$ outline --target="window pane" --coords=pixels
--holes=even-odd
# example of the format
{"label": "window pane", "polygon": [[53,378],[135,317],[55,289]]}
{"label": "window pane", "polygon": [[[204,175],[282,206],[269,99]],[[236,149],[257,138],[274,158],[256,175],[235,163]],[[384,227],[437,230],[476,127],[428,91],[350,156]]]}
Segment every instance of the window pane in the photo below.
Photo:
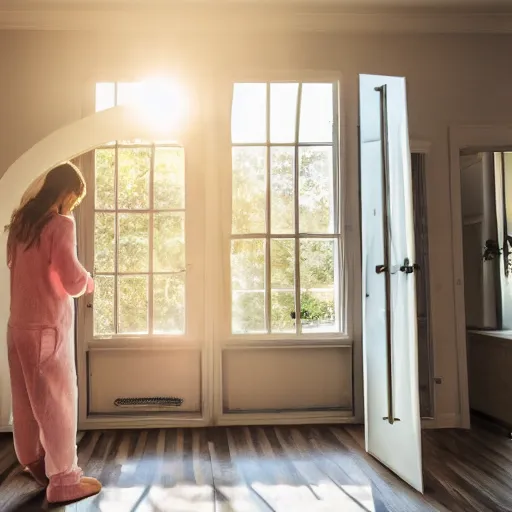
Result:
{"label": "window pane", "polygon": [[273,147],[271,150],[271,223],[272,227],[271,232],[275,234],[295,233],[294,214],[294,172],[295,148],[291,147]]}
{"label": "window pane", "polygon": [[292,239],[279,239],[271,241],[271,325],[273,332],[296,332],[294,316],[295,310],[295,241]]}
{"label": "window pane", "polygon": [[292,239],[275,239],[271,241],[271,283],[272,289],[279,289],[282,291],[293,291],[295,280],[295,241]]}
{"label": "window pane", "polygon": [[121,148],[118,152],[118,207],[121,209],[149,209],[149,184],[151,157],[151,150],[148,148]]}
{"label": "window pane", "polygon": [[333,185],[333,170],[332,147],[301,147],[299,151],[299,196],[300,232],[320,234],[325,233],[333,233],[334,228]]}
{"label": "window pane", "polygon": [[118,266],[119,272],[129,273],[146,272],[149,270],[149,214],[125,213],[119,215],[119,233]]}
{"label": "window pane", "polygon": [[183,148],[176,148],[172,147],[166,148],[161,147],[155,149],[154,186],[154,209],[180,209],[184,208],[185,202],[185,169],[184,152]]}
{"label": "window pane", "polygon": [[115,151],[112,149],[95,150],[95,209],[115,209]]}
{"label": "window pane", "polygon": [[333,141],[333,84],[303,84],[302,89],[300,121],[299,141],[303,143],[313,143],[318,142],[327,143]]}
{"label": "window pane", "polygon": [[118,332],[121,334],[148,334],[148,276],[118,276],[119,298],[119,316],[118,314],[119,327]]}
{"label": "window pane", "polygon": [[335,263],[337,259],[335,255],[337,244],[336,240],[314,239],[300,240],[300,268],[301,290],[301,319],[303,332],[331,332],[339,330],[339,315],[335,307],[335,289],[339,286],[338,279],[335,279]]}
{"label": "window pane", "polygon": [[232,332],[235,334],[242,334],[261,333],[266,332],[265,325],[265,299],[264,292],[256,291],[234,291],[232,298]]}
{"label": "window pane", "polygon": [[99,112],[111,108],[115,106],[115,84],[112,82],[107,82],[103,83],[96,83],[96,96],[95,100],[96,112]]}
{"label": "window pane", "polygon": [[114,310],[115,306],[114,290],[115,284],[114,276],[97,276],[95,279],[94,304],[94,335],[99,336],[111,335],[115,333]]}
{"label": "window pane", "polygon": [[298,83],[275,83],[270,85],[270,102],[271,106],[270,119],[270,143],[294,143],[296,139],[295,129],[296,130],[297,105]]}
{"label": "window pane", "polygon": [[272,290],[271,299],[271,312],[272,332],[277,333],[296,333],[295,314],[295,292],[284,292]]}
{"label": "window pane", "polygon": [[234,85],[232,108],[232,122],[231,126],[233,143],[265,143],[267,140],[266,127],[266,112],[267,108],[266,99],[266,91],[267,87],[266,83],[238,83]]}
{"label": "window pane", "polygon": [[115,273],[115,213],[95,213],[95,226],[94,249],[95,261],[94,266],[95,272],[104,273]]}
{"label": "window pane", "polygon": [[261,332],[265,330],[265,242],[261,240],[232,240],[231,262],[232,306],[232,329],[234,333],[242,333]]}
{"label": "window pane", "polygon": [[185,270],[185,218],[183,213],[156,213],[154,216],[154,252],[153,259],[154,271],[159,272],[179,272]]}
{"label": "window pane", "polygon": [[266,232],[266,147],[233,147],[232,199],[232,231],[235,234],[262,233]]}
{"label": "window pane", "polygon": [[155,275],[153,278],[153,294],[154,298],[153,311],[154,322],[153,329],[155,334],[183,334],[185,330],[185,274],[169,275]]}

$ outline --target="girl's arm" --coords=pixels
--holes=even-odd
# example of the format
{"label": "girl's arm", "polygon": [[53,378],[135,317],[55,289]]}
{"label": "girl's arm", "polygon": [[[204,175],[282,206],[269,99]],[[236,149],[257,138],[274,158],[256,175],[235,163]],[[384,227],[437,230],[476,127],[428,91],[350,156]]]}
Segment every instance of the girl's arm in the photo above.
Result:
{"label": "girl's arm", "polygon": [[72,297],[79,297],[85,293],[91,293],[94,289],[94,283],[91,276],[80,263],[77,258],[76,251],[76,235],[74,219],[61,217],[60,216],[58,229],[54,229],[52,234],[51,255],[51,265],[59,277],[65,291]]}

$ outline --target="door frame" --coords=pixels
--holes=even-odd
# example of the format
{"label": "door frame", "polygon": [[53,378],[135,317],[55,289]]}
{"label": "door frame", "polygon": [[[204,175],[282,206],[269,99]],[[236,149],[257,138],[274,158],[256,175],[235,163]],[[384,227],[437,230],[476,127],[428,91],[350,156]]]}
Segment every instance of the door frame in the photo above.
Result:
{"label": "door frame", "polygon": [[467,361],[467,347],[465,313],[462,221],[461,194],[460,151],[469,148],[512,147],[512,125],[454,125],[449,127],[449,157],[451,225],[453,286],[456,348],[457,352],[457,360],[459,407],[460,414],[458,423],[461,428],[470,429],[469,387]]}
{"label": "door frame", "polygon": [[[410,152],[424,155],[425,158],[424,171],[427,177],[427,182],[426,187],[428,196],[428,180],[429,168],[430,166],[428,157],[431,151],[431,141],[410,138]],[[421,419],[422,429],[433,429],[438,428],[437,421],[436,392],[435,385],[432,390],[432,395],[431,397],[434,414],[434,418]],[[432,341],[431,340],[432,355],[432,375],[435,375],[435,351],[436,353],[435,341],[433,337],[433,329],[432,318],[430,318],[430,322]],[[431,303],[432,293],[428,298],[429,303],[429,307],[431,307]],[[430,224],[427,218],[427,225],[430,231]],[[430,251],[431,247],[429,247],[429,254],[428,258],[430,263]],[[429,286],[430,290],[432,290],[432,284],[430,281]],[[430,271],[429,280],[432,274]],[[427,206],[427,215],[429,211]]]}

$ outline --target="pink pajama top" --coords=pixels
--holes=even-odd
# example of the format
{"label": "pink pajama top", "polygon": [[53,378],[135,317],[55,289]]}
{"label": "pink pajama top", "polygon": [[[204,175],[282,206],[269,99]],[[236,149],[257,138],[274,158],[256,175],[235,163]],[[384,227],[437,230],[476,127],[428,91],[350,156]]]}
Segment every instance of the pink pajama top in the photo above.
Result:
{"label": "pink pajama top", "polygon": [[76,246],[76,230],[74,218],[55,214],[42,230],[39,244],[35,243],[28,251],[21,245],[15,247],[13,257],[10,263],[11,273],[11,301],[9,325],[18,328],[54,327],[65,330],[72,326],[74,311],[72,297],[77,297],[93,291],[93,279],[77,259]]}

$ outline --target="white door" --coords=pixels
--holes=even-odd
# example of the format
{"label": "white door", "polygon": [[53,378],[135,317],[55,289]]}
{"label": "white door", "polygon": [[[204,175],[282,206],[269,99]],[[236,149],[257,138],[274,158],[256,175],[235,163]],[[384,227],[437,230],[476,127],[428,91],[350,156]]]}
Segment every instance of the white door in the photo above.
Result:
{"label": "white door", "polygon": [[419,395],[415,284],[413,212],[405,78],[360,75],[360,129],[363,301],[363,331],[366,450],[417,490],[423,492]]}

